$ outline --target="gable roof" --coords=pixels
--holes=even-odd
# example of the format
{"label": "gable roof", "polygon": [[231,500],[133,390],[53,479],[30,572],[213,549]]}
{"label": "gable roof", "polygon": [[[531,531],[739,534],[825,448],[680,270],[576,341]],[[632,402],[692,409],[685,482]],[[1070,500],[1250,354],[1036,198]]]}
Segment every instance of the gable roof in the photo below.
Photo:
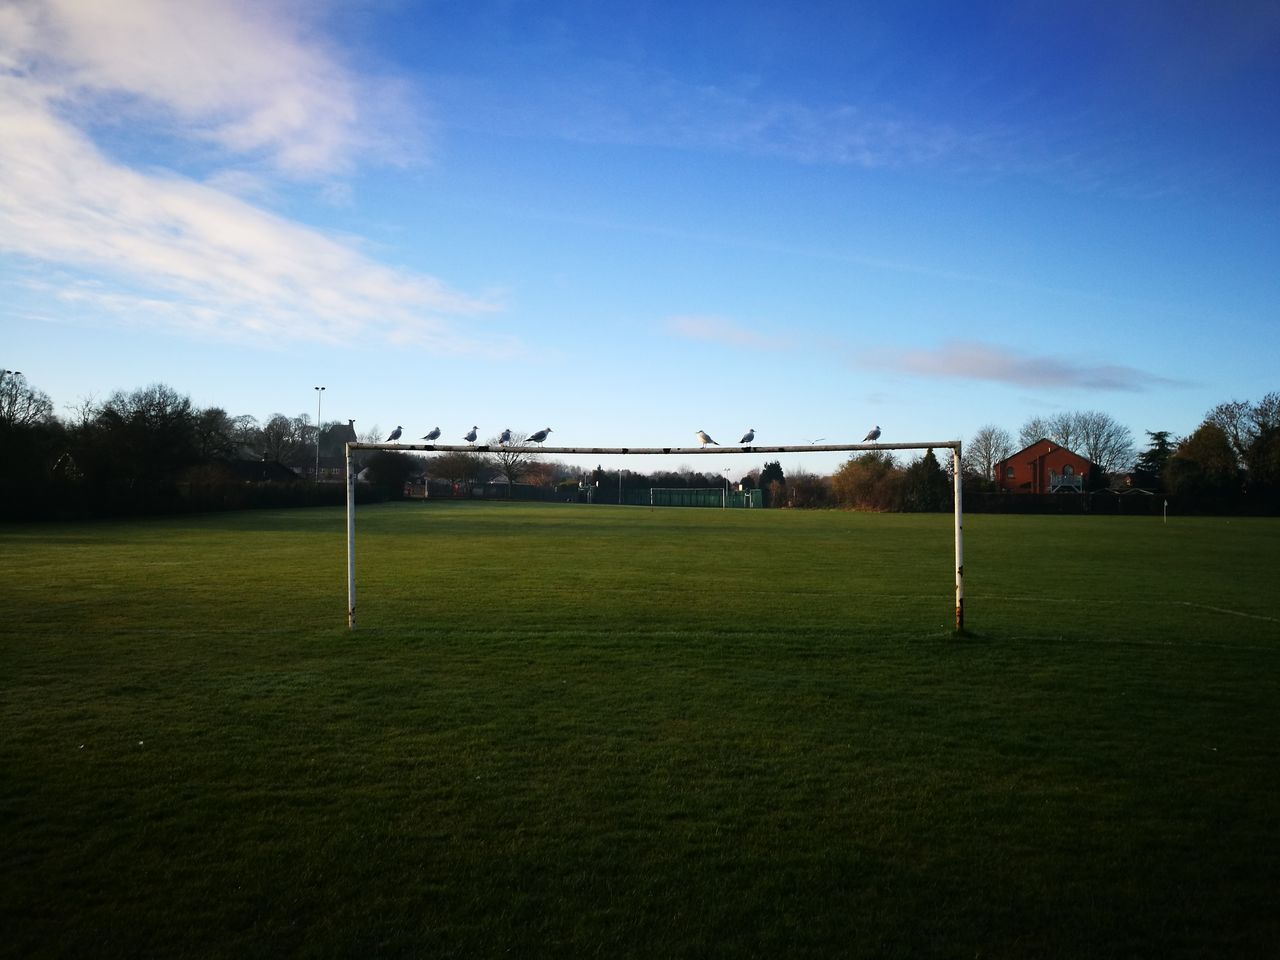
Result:
{"label": "gable roof", "polygon": [[1049,438],[1041,437],[1041,438],[996,463],[999,465],[1021,459],[1027,459],[1027,455],[1032,453],[1034,449],[1042,444],[1047,444],[1050,448],[1040,453],[1034,456],[1045,456],[1055,452],[1063,452],[1086,463],[1092,464],[1088,457],[1077,453]]}

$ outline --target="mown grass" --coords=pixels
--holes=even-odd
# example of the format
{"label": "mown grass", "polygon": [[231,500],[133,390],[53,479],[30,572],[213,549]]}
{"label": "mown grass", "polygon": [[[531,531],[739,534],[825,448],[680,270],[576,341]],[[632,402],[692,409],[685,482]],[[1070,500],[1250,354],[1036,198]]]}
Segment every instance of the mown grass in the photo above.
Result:
{"label": "mown grass", "polygon": [[1280,524],[1267,520],[969,517],[966,532],[969,635],[952,637],[950,517],[433,503],[362,508],[359,524],[359,630],[346,631],[343,515],[326,509],[89,525],[0,527],[0,904],[8,956],[991,956],[1273,956],[1279,939],[1280,823],[1277,819]]}

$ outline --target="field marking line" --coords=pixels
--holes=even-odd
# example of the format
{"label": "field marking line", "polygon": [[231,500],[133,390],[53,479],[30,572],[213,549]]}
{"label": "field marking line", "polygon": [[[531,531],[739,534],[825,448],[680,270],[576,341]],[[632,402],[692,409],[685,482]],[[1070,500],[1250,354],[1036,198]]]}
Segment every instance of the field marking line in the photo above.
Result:
{"label": "field marking line", "polygon": [[976,594],[970,596],[968,600],[989,600],[1013,602],[1107,605],[1130,605],[1175,606],[1189,607],[1216,613],[1280,624],[1280,618],[1213,606],[1189,601],[1129,599],[1073,598],[1062,598]]}
{"label": "field marking line", "polygon": [[1280,618],[1273,617],[1255,614],[1186,601],[1172,601],[1173,603],[1223,614],[1275,623],[1280,623]]}
{"label": "field marking line", "polygon": [[1153,647],[1184,649],[1192,648],[1217,650],[1231,652],[1249,652],[1276,653],[1276,647],[1250,644],[1235,644],[1185,639],[1177,640],[1141,640],[1130,638],[1116,638],[1098,637],[1094,638],[1078,637],[1074,638],[1061,635],[1011,635],[1007,639],[1011,641],[1037,643],[1081,644],[1101,645]]}

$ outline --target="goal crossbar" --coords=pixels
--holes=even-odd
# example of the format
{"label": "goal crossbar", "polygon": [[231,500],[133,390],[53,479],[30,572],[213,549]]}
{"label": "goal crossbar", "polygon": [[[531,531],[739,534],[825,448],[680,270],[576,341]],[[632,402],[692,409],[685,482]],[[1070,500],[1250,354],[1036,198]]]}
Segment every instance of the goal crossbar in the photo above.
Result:
{"label": "goal crossbar", "polygon": [[961,440],[926,442],[779,445],[773,446],[742,445],[686,447],[566,447],[483,444],[441,444],[384,442],[380,443],[352,442],[345,445],[347,500],[346,510],[347,532],[348,628],[355,630],[355,496],[357,477],[353,457],[354,451],[450,452],[495,453],[518,450],[542,454],[631,455],[676,455],[796,453],[939,449],[952,450],[954,499],[955,603],[955,629],[957,633],[964,629],[964,584]]}
{"label": "goal crossbar", "polygon": [[552,454],[625,455],[673,455],[746,454],[866,451],[947,448],[959,450],[960,440],[934,442],[779,445],[775,446],[741,445],[713,445],[694,447],[558,447],[550,446],[483,444],[430,444],[389,442],[377,443],[355,442],[347,444],[347,450],[383,450],[387,451],[496,453],[516,450]]}

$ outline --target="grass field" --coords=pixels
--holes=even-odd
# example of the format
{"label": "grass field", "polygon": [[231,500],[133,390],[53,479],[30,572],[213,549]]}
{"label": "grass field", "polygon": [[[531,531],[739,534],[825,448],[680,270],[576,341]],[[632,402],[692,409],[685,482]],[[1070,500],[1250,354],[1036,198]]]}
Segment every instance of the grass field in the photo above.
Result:
{"label": "grass field", "polygon": [[953,637],[950,516],[420,503],[362,508],[359,523],[359,631],[346,631],[344,517],[328,508],[83,525],[0,526],[0,952],[9,956],[376,957],[605,956],[1276,957],[1280,934],[1280,522],[1270,520],[972,516],[965,521],[969,635]]}

